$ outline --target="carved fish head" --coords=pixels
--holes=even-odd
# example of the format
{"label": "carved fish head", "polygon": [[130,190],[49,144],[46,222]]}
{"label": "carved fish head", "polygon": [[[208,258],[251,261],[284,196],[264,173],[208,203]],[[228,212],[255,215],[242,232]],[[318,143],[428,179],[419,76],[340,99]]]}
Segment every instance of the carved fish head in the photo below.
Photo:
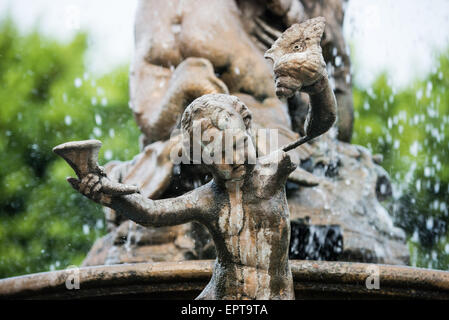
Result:
{"label": "carved fish head", "polygon": [[313,49],[320,46],[321,38],[324,32],[325,26],[325,17],[315,17],[317,18],[310,19],[300,24],[295,24],[290,27],[278,38],[270,49],[266,51],[264,57],[271,60],[275,63],[284,55],[289,53],[302,52]]}
{"label": "carved fish head", "polygon": [[265,58],[272,60],[276,85],[276,94],[280,97],[290,97],[300,90],[304,87],[309,86],[315,83],[325,75],[325,64],[320,46],[321,38],[324,32],[325,24],[325,19],[322,17],[317,17],[306,21],[300,24],[294,24],[289,28],[278,38],[270,49],[266,51]]}

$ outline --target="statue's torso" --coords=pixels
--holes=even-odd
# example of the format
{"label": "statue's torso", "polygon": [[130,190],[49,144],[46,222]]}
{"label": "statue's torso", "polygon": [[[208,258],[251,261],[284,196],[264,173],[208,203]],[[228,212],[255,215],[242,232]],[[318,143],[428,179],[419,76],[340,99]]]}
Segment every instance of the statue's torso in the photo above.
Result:
{"label": "statue's torso", "polygon": [[[291,299],[293,295],[293,285],[291,273],[288,262],[288,251],[290,236],[290,229],[289,212],[285,194],[284,187],[260,184],[261,179],[252,176],[252,181],[246,181],[244,185],[238,187],[236,192],[228,193],[218,192],[215,200],[217,204],[217,213],[214,220],[209,227],[214,238],[215,245],[217,249],[218,265],[214,270],[214,284],[224,281],[228,284],[219,286],[215,285],[208,289],[214,293],[214,298],[223,299],[227,297],[242,299]],[[215,292],[218,288],[224,292]]]}

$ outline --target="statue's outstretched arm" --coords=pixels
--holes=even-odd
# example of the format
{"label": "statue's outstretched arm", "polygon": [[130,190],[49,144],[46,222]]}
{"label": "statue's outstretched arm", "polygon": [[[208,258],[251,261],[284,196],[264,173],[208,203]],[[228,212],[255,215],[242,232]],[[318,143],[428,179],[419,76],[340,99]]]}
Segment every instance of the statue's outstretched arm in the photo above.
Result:
{"label": "statue's outstretched arm", "polygon": [[73,188],[89,198],[120,213],[135,222],[144,226],[151,226],[156,227],[177,225],[197,220],[202,220],[204,210],[201,209],[207,206],[208,197],[200,196],[205,187],[197,189],[176,198],[163,199],[159,200],[152,200],[143,196],[139,193],[124,195],[113,195],[105,193],[103,187],[108,180],[106,176],[98,174],[89,174],[80,181],[74,178],[67,179]]}
{"label": "statue's outstretched arm", "polygon": [[191,193],[174,198],[156,200],[152,200],[137,194],[114,197],[111,198],[111,202],[107,205],[135,222],[144,226],[148,226],[157,227],[177,225],[197,220],[201,220],[201,211],[198,207],[198,202],[195,203]]}

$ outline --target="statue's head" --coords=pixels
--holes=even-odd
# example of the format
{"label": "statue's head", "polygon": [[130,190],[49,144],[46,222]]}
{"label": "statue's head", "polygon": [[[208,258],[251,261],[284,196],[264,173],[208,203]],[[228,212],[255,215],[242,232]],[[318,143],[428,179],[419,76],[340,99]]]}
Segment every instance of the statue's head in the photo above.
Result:
{"label": "statue's head", "polygon": [[317,80],[315,76],[322,75],[325,64],[322,58],[322,52],[320,44],[325,27],[325,18],[321,17],[317,17],[306,21],[300,24],[295,24],[290,27],[278,38],[270,49],[266,51],[265,58],[273,61],[273,65],[276,84],[276,94],[280,97],[290,97],[297,91],[312,84]]}
{"label": "statue's head", "polygon": [[234,96],[223,94],[208,94],[194,100],[185,110],[181,122],[184,142],[188,142],[190,158],[195,163],[201,163],[213,174],[214,178],[225,180],[240,180],[253,170],[255,159],[255,149],[250,130],[252,117],[251,113],[244,103]]}

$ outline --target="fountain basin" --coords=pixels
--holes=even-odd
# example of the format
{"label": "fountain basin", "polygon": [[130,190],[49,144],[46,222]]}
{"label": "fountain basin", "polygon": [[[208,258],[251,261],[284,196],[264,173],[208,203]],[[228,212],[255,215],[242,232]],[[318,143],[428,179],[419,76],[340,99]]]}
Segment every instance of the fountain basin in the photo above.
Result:
{"label": "fountain basin", "polygon": [[[40,273],[8,278],[0,280],[0,299],[103,299],[125,298],[148,299],[194,299],[206,285],[211,277],[213,265],[213,260],[198,260],[194,261],[145,263],[83,267],[78,269],[80,288],[68,290],[65,282],[74,270],[64,270]],[[412,298],[425,299],[449,299],[449,272],[400,266],[344,262],[313,261],[291,260],[291,267],[294,279],[296,299],[408,299]],[[380,289],[367,289],[366,281],[374,267],[379,273]]]}

